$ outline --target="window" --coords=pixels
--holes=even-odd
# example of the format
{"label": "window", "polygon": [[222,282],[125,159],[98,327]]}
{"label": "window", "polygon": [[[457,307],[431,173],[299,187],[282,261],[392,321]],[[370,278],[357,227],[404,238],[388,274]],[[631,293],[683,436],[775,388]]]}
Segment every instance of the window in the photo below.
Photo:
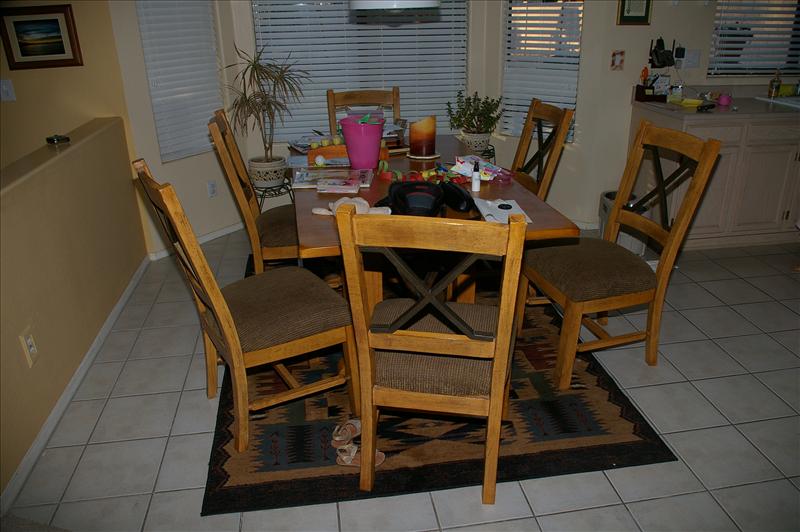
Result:
{"label": "window", "polygon": [[710,51],[708,76],[741,75],[770,75],[778,68],[783,73],[793,75],[800,74],[800,2],[795,0],[717,0],[715,22]]}
{"label": "window", "polygon": [[535,97],[547,103],[561,107],[575,108],[577,94],[583,3],[579,1],[555,1],[509,0],[506,15],[506,37],[503,86],[504,112],[502,123],[502,132],[511,135],[520,135],[531,99]]}
{"label": "window", "polygon": [[208,134],[207,124],[214,111],[222,107],[213,4],[206,0],[138,0],[136,4],[152,105],[162,163],[212,150]]}
{"label": "window", "polygon": [[253,10],[257,49],[264,46],[266,58],[288,60],[309,73],[310,79],[303,87],[304,96],[299,103],[290,106],[291,116],[287,117],[284,125],[277,128],[276,140],[290,140],[310,133],[312,129],[327,131],[326,90],[332,89],[336,91],[400,87],[402,118],[413,120],[435,114],[439,131],[450,130],[446,112],[446,101],[454,101],[457,90],[465,88],[466,80],[467,3],[462,0],[442,0],[439,9],[420,9],[400,11],[350,11],[349,0],[334,0],[303,2],[296,0],[253,0]]}

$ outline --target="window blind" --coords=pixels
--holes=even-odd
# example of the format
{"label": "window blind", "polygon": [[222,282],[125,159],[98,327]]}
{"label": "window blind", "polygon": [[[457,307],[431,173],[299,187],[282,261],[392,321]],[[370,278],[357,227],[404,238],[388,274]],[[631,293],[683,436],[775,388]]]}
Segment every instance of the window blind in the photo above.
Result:
{"label": "window blind", "polygon": [[782,73],[795,75],[800,73],[800,2],[796,0],[717,0],[715,22],[710,50],[708,76],[741,75],[769,75],[779,68]]}
{"label": "window blind", "polygon": [[414,120],[433,114],[437,116],[437,126],[440,131],[449,131],[449,124],[446,113],[446,102],[455,100],[456,92],[466,85],[467,3],[461,0],[442,0],[439,8],[398,11],[350,11],[349,0],[333,0],[304,2],[296,0],[254,0],[252,4],[257,48],[265,48],[264,57],[282,61],[286,60],[309,73],[310,78],[303,86],[304,95],[300,102],[290,106],[291,115],[276,130],[276,140],[290,140],[310,133],[312,129],[328,131],[326,90],[388,89],[395,85],[400,88],[401,114],[405,119]]}
{"label": "window blind", "polygon": [[582,23],[583,1],[554,1],[508,0],[506,15],[506,36],[503,85],[504,111],[501,128],[503,133],[516,136],[520,134],[531,99],[535,97],[547,103],[561,107],[574,108],[576,104]]}
{"label": "window blind", "polygon": [[138,0],[136,4],[149,87],[162,163],[212,150],[207,125],[215,110],[222,107],[213,4],[207,0]]}

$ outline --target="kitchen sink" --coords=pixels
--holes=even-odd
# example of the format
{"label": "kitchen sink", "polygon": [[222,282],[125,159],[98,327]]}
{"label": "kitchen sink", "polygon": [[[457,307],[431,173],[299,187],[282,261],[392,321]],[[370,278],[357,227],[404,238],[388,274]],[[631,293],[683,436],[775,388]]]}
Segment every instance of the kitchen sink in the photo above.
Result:
{"label": "kitchen sink", "polygon": [[800,96],[792,96],[788,97],[779,97],[772,99],[764,97],[756,97],[757,100],[771,102],[775,104],[788,106],[793,108],[800,109]]}

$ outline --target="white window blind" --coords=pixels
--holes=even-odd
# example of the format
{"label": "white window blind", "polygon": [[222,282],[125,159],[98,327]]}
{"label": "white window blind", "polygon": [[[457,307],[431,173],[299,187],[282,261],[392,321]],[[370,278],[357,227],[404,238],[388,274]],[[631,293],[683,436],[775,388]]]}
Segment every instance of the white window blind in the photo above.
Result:
{"label": "white window blind", "polygon": [[583,1],[554,1],[508,0],[506,16],[506,37],[503,88],[503,99],[504,113],[502,121],[502,132],[509,135],[520,135],[531,98],[536,98],[550,104],[566,108],[574,108],[576,104],[582,23]]}
{"label": "white window blind", "polygon": [[213,4],[207,0],[138,0],[136,4],[149,87],[162,161],[167,162],[212,150],[207,125],[215,110],[222,107]]}
{"label": "white window blind", "polygon": [[308,134],[314,129],[328,132],[326,90],[388,89],[395,85],[400,87],[402,117],[412,121],[432,114],[437,116],[437,126],[440,131],[450,130],[446,112],[446,102],[455,100],[456,92],[466,85],[467,3],[462,0],[442,0],[439,8],[398,11],[350,11],[349,0],[333,0],[305,2],[296,0],[254,0],[252,4],[257,48],[264,48],[266,57],[289,62],[308,72],[310,78],[303,86],[304,95],[300,102],[290,106],[291,115],[277,128],[276,140],[289,140]]}
{"label": "white window blind", "polygon": [[770,75],[777,69],[786,74],[800,74],[800,2],[796,0],[717,0],[715,22],[710,51],[708,76],[741,75]]}

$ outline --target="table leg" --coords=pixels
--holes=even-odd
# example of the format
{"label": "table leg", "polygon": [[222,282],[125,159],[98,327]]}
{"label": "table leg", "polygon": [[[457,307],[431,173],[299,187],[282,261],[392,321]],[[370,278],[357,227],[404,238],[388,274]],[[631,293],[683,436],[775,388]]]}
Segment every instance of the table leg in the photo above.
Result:
{"label": "table leg", "polygon": [[459,275],[454,285],[455,285],[454,289],[456,294],[456,301],[466,303],[475,303],[476,291],[476,281],[474,273],[465,273]]}

